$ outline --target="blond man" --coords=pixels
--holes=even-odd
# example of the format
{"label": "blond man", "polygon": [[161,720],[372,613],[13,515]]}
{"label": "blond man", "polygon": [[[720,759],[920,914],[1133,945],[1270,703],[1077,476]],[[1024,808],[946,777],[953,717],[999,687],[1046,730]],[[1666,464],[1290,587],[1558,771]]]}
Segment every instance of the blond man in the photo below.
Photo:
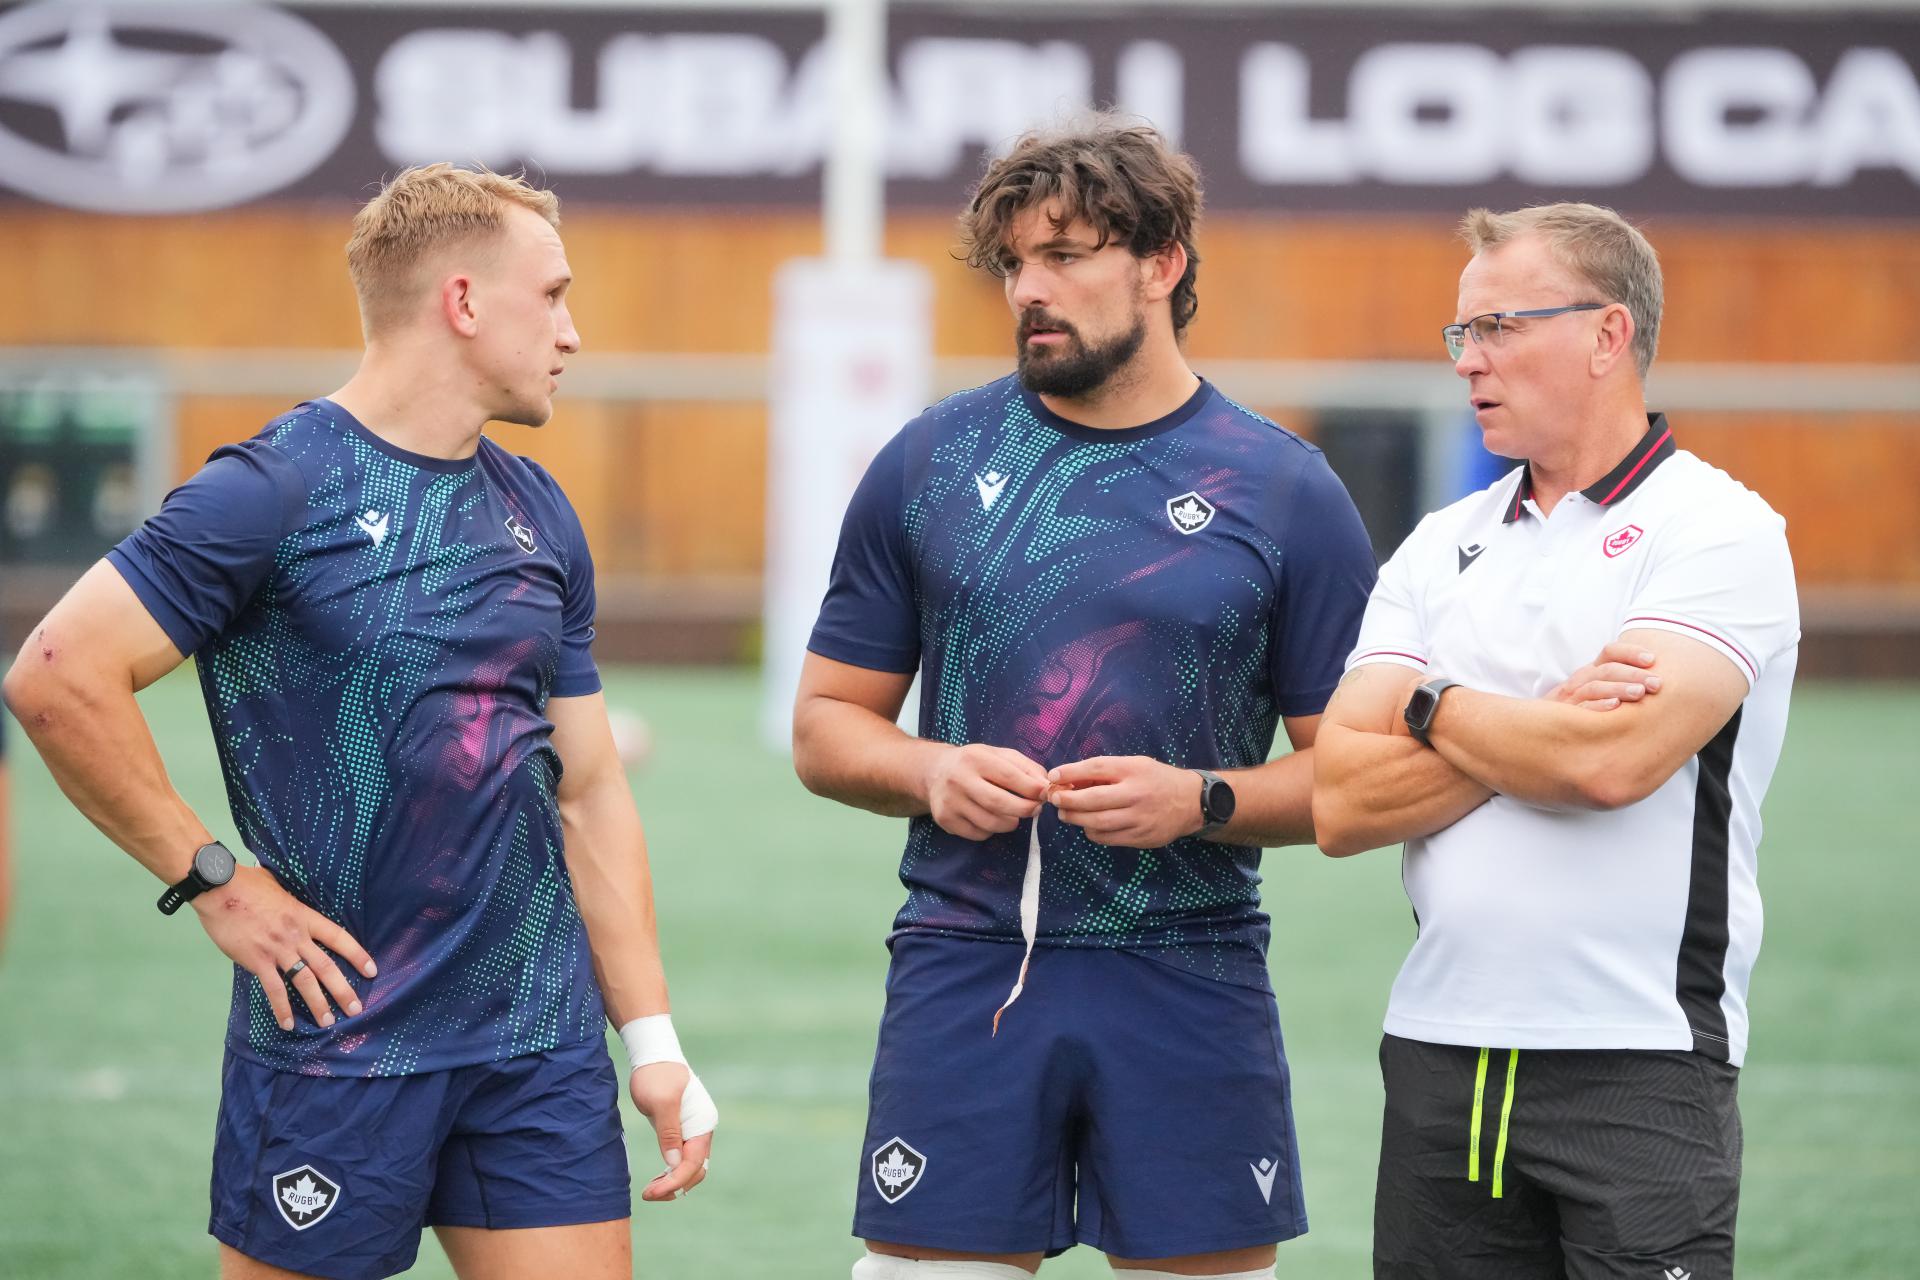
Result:
{"label": "blond man", "polygon": [[1382,569],[1353,655],[1318,736],[1313,810],[1319,844],[1335,856],[1405,842],[1404,878],[1418,932],[1390,996],[1381,1053],[1386,1099],[1375,1213],[1375,1276],[1490,1280],[1732,1276],[1741,1153],[1737,1082],[1747,1046],[1746,985],[1760,944],[1759,809],[1782,747],[1799,635],[1795,582],[1781,518],[1757,495],[1679,446],[1665,415],[1648,413],[1642,384],[1655,355],[1663,295],[1658,258],[1645,236],[1609,209],[1568,203],[1501,214],[1476,209],[1462,226],[1472,252],[1445,339],[1490,451],[1523,463],[1486,490],[1427,517]]}
{"label": "blond man", "polygon": [[[544,425],[567,357],[578,350],[556,197],[514,178],[438,165],[402,172],[358,213],[347,252],[367,344],[361,367],[340,391],[296,406],[244,443],[222,449],[34,628],[5,695],[67,794],[103,832],[165,884],[164,914],[190,904],[210,939],[236,966],[214,1160],[211,1225],[226,1277],[386,1277],[412,1265],[422,1226],[433,1226],[460,1276],[628,1277],[630,1188],[605,1021],[622,1029],[633,1099],[654,1125],[667,1169],[644,1188],[645,1200],[671,1200],[702,1180],[717,1112],[680,1054],[670,1022],[643,833],[616,754],[592,654],[595,579],[580,522],[552,476],[482,435],[488,421]],[[172,788],[133,694],[195,656],[239,834],[260,865],[240,865]]]}

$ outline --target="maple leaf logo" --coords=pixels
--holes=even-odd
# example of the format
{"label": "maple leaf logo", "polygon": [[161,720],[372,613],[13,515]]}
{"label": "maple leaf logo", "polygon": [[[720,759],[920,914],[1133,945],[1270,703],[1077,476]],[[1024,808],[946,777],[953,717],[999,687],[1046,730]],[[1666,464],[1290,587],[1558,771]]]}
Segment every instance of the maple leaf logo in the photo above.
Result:
{"label": "maple leaf logo", "polygon": [[913,1176],[918,1167],[908,1162],[899,1147],[895,1146],[878,1167],[877,1172],[881,1180],[891,1189],[896,1190]]}
{"label": "maple leaf logo", "polygon": [[1208,526],[1216,514],[1216,507],[1195,491],[1189,491],[1167,500],[1165,507],[1168,518],[1177,530],[1183,534],[1195,533]]}
{"label": "maple leaf logo", "polygon": [[271,1191],[274,1204],[284,1222],[295,1231],[305,1231],[328,1217],[341,1198],[341,1186],[311,1165],[301,1165],[274,1176],[271,1182]]}
{"label": "maple leaf logo", "polygon": [[913,1190],[923,1178],[928,1158],[903,1139],[897,1136],[874,1148],[868,1160],[874,1188],[886,1203],[893,1204]]}
{"label": "maple leaf logo", "polygon": [[303,1175],[297,1183],[282,1189],[281,1195],[290,1210],[303,1217],[323,1209],[330,1199],[329,1194],[316,1185],[310,1177]]}

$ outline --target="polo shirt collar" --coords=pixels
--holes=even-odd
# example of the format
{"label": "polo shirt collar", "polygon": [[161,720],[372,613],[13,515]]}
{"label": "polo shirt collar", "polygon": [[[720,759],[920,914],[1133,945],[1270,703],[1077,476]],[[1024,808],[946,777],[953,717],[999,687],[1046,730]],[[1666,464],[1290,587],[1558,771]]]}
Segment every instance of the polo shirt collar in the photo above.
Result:
{"label": "polo shirt collar", "polygon": [[[1674,455],[1677,449],[1672,431],[1662,413],[1648,415],[1648,429],[1641,439],[1619,464],[1594,484],[1582,490],[1583,496],[1598,506],[1607,506],[1624,498],[1636,490],[1662,462]],[[1505,506],[1502,522],[1509,524],[1518,519],[1533,491],[1530,463],[1523,467],[1519,481],[1512,498]]]}

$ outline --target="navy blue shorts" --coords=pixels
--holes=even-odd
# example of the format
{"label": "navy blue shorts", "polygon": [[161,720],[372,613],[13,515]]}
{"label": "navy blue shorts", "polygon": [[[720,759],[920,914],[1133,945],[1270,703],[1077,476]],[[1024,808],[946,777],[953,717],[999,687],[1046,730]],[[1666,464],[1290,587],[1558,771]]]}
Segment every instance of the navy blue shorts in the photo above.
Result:
{"label": "navy blue shorts", "polygon": [[373,1078],[312,1077],[277,1071],[229,1052],[226,1056],[213,1166],[210,1234],[247,1256],[283,1268],[337,1280],[370,1280],[400,1273],[413,1264],[423,1227],[444,1225],[501,1229],[564,1225],[629,1218],[631,1211],[629,1174],[617,1101],[617,1077],[604,1041],[595,1039],[505,1061],[401,1077]]}
{"label": "navy blue shorts", "polygon": [[1307,1230],[1286,1062],[1273,994],[1208,980],[1136,954],[1110,949],[1036,948],[1024,993],[992,1036],[992,1017],[1019,972],[1019,946],[910,933],[895,939],[874,1069],[853,1232],[863,1239],[975,1252],[1060,1252],[1078,1242],[1122,1258],[1152,1259],[1258,1246],[1291,1239]]}

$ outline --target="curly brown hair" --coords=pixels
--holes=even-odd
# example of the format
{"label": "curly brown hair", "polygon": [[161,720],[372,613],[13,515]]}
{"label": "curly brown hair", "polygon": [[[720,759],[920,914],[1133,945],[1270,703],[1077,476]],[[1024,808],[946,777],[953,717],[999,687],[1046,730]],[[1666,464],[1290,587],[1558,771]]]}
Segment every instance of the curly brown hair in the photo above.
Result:
{"label": "curly brown hair", "polygon": [[990,164],[960,219],[961,251],[969,265],[1002,276],[1011,268],[1011,226],[1021,211],[1050,202],[1058,206],[1051,221],[1056,232],[1083,218],[1097,234],[1099,249],[1111,242],[1123,243],[1135,257],[1146,258],[1177,244],[1186,252],[1186,268],[1169,299],[1175,333],[1183,333],[1197,310],[1196,276],[1200,258],[1193,239],[1204,201],[1200,177],[1192,158],[1178,151],[1153,127],[1104,113],[1064,128],[1032,131],[1022,136],[1007,154]]}

